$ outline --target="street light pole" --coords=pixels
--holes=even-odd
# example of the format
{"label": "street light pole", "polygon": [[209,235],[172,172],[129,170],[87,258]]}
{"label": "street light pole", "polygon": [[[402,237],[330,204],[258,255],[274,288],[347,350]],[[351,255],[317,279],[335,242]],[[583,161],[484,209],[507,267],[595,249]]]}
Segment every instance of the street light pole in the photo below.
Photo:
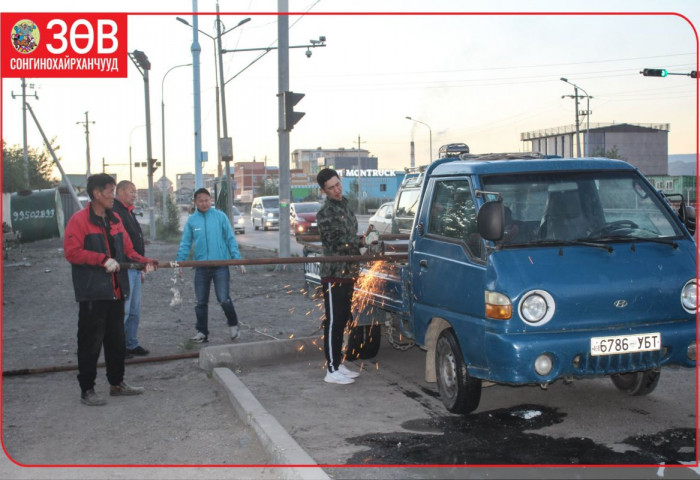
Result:
{"label": "street light pole", "polygon": [[164,111],[165,107],[164,100],[164,83],[167,76],[172,70],[182,67],[190,66],[193,64],[191,63],[172,66],[163,76],[161,84],[161,125],[162,147],[162,165],[163,171],[162,175],[163,179],[162,192],[162,216],[164,226],[167,222],[167,215],[166,201],[167,197],[166,178],[166,158],[165,135],[165,118]]}
{"label": "street light pole", "polygon": [[429,146],[430,150],[429,151],[429,163],[432,162],[433,158],[432,153],[432,131],[431,127],[427,124],[421,121],[414,119],[409,116],[404,117],[407,119],[423,125],[427,127],[429,130],[429,142],[430,140]]}
{"label": "street light pole", "polygon": [[[244,18],[233,27],[222,32],[221,29],[222,24],[219,13],[219,5],[217,0],[216,9],[216,21],[217,35],[214,37],[200,30],[198,31],[214,41],[215,61],[215,67],[218,71],[215,77],[217,80],[217,135],[218,161],[220,165],[222,158],[225,162],[226,182],[227,188],[226,193],[228,198],[224,205],[224,211],[232,225],[232,193],[230,173],[230,162],[232,159],[232,143],[228,133],[226,109],[225,90],[223,80],[222,48],[221,39],[225,34],[250,21],[250,17]],[[184,19],[180,17],[176,17],[177,20],[194,29],[195,27],[191,25]],[[219,137],[219,118],[221,118],[221,122],[223,129],[222,137]],[[221,105],[221,113],[219,117],[219,102]]]}
{"label": "street light pole", "polygon": [[143,78],[144,83],[145,101],[146,133],[147,156],[148,178],[148,195],[150,239],[155,241],[156,237],[153,186],[153,173],[155,169],[155,162],[152,156],[151,134],[150,111],[150,95],[149,72],[151,68],[151,64],[144,52],[135,50],[129,53],[129,57],[136,66]]}

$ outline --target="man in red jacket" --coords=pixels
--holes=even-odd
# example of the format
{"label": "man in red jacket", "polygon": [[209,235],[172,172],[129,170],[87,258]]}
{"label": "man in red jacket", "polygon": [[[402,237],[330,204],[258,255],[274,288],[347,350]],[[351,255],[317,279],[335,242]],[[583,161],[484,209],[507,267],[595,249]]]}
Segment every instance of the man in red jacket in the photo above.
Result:
{"label": "man in red jacket", "polygon": [[126,270],[120,271],[120,262],[133,262],[146,263],[146,273],[156,270],[157,260],[145,258],[137,253],[118,216],[112,212],[116,182],[111,176],[102,173],[88,177],[87,188],[90,201],[86,207],[72,216],[64,231],[64,256],[72,266],[72,277],[76,300],[79,304],[78,333],[78,379],[81,390],[81,403],[92,406],[103,405],[107,402],[94,391],[98,360],[103,343],[105,352],[106,373],[110,388],[110,395],[135,395],[143,393],[143,388],[129,385],[123,381],[124,371],[125,343],[123,320],[124,316],[124,300],[129,294],[129,284]]}

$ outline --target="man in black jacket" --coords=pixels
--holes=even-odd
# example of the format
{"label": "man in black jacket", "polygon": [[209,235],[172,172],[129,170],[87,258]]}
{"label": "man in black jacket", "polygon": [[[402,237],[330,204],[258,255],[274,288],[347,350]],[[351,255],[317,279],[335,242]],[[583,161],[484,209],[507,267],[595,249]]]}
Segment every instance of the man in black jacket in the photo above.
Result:
{"label": "man in black jacket", "polygon": [[[138,336],[138,328],[140,320],[141,295],[142,285],[145,279],[145,272],[134,269],[128,271],[130,294],[124,302],[124,320],[126,359],[136,355],[142,356],[150,354],[148,350],[139,345]],[[134,213],[135,203],[137,196],[135,185],[131,181],[123,180],[116,185],[116,195],[113,207],[113,211],[118,214],[132,242],[135,251],[140,255],[145,255],[145,245],[142,231]]]}

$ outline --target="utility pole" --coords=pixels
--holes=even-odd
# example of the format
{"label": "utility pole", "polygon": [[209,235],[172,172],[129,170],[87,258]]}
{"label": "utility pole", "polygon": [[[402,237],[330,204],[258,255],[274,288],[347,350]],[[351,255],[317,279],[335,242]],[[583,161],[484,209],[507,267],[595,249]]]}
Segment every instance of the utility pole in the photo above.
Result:
{"label": "utility pole", "polygon": [[221,22],[219,12],[219,2],[217,1],[216,6],[217,50],[217,54],[219,69],[219,83],[221,86],[220,92],[221,110],[221,115],[223,132],[222,133],[223,137],[219,139],[219,151],[225,165],[226,193],[226,201],[224,205],[224,212],[229,220],[229,222],[233,227],[232,203],[233,205],[232,183],[230,167],[230,163],[233,158],[232,141],[228,134],[227,120],[226,99],[223,74],[222,53],[222,39]]}
{"label": "utility pole", "polygon": [[[26,95],[26,88],[27,86],[25,78],[21,78],[22,93],[21,95],[22,99],[23,119],[23,154],[24,174],[25,186],[27,190],[31,189],[29,179],[28,145],[27,144],[27,109],[26,96],[34,96],[38,101],[38,95],[34,93],[30,95]],[[12,98],[14,99],[16,95],[11,91]],[[31,84],[29,88],[34,88]]]}
{"label": "utility pole", "polygon": [[87,166],[86,171],[86,175],[88,178],[91,174],[90,146],[89,145],[89,123],[95,124],[94,120],[90,123],[89,118],[88,110],[85,113],[85,120],[82,122],[76,122],[76,124],[81,124],[85,127],[86,143],[86,162]]}
{"label": "utility pole", "polygon": [[360,148],[361,144],[360,135],[358,134],[357,142],[358,146],[358,181],[357,179],[358,187],[358,214],[363,214],[363,205],[362,198],[363,194],[362,187],[362,172],[361,157]]}
{"label": "utility pole", "polygon": [[156,231],[154,205],[153,180],[153,174],[156,168],[156,161],[152,157],[151,130],[150,115],[150,95],[149,72],[151,68],[151,64],[148,58],[143,51],[135,50],[129,53],[129,57],[136,66],[143,78],[144,84],[145,106],[146,142],[147,150],[148,188],[149,225],[150,231],[150,240],[156,240]]}
{"label": "utility pole", "polygon": [[288,0],[278,0],[278,100],[279,126],[278,130],[279,148],[279,236],[280,242],[279,257],[288,257],[290,253],[289,216],[289,206],[291,193],[290,182],[290,138],[285,119],[286,106],[285,102],[286,98],[285,92],[289,92],[289,35]]}

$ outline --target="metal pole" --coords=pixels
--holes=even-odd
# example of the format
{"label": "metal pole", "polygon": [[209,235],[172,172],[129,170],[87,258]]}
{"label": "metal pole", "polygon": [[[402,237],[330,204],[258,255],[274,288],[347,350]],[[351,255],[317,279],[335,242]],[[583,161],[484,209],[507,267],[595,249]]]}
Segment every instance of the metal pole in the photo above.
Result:
{"label": "metal pole", "polygon": [[280,245],[279,257],[289,257],[290,251],[289,218],[289,207],[291,191],[290,186],[290,143],[289,132],[284,130],[283,116],[285,107],[284,102],[283,92],[289,91],[289,37],[288,0],[278,0],[278,111],[279,119],[278,123],[279,153],[279,236]]}
{"label": "metal pole", "polygon": [[202,169],[201,122],[201,103],[200,80],[200,56],[201,48],[198,41],[198,29],[197,0],[192,0],[193,10],[193,25],[192,29],[193,33],[193,42],[191,48],[193,59],[193,85],[194,107],[194,133],[195,143],[194,147],[195,151],[195,190],[203,186]]}
{"label": "metal pole", "polygon": [[[196,261],[173,261],[169,262],[165,261],[158,261],[158,269],[167,268],[211,267],[227,266],[264,265],[297,264],[306,263],[345,262],[403,261],[408,258],[408,253],[400,253],[386,254],[385,254],[334,256],[302,257],[256,258],[252,259],[226,260]],[[134,262],[124,262],[119,264],[121,269],[143,269],[146,264]]]}
{"label": "metal pole", "polygon": [[361,178],[362,174],[362,170],[360,150],[361,143],[360,139],[360,135],[358,133],[358,141],[357,139],[358,145],[358,214],[363,214],[362,203],[362,194],[363,196],[362,187],[362,180]]}
{"label": "metal pole", "polygon": [[162,147],[162,165],[163,169],[162,202],[162,217],[164,225],[167,221],[167,213],[166,202],[167,198],[166,171],[166,158],[165,135],[165,117],[164,112],[165,108],[164,101],[164,83],[167,76],[171,71],[178,68],[193,65],[190,63],[173,66],[164,74],[161,85],[161,125]]}
{"label": "metal pole", "polygon": [[[220,97],[221,103],[221,110],[223,134],[223,139],[228,139],[227,117],[225,87],[223,75],[222,48],[222,39],[221,24],[219,12],[219,4],[217,0],[216,6],[217,48],[217,52],[219,72],[219,85],[221,85]],[[232,192],[230,164],[231,159],[228,153],[224,160],[225,166],[226,190],[226,201],[224,205],[224,212],[229,220],[230,224],[233,225],[232,210],[231,206],[233,201]]]}
{"label": "metal pole", "polygon": [[22,77],[22,93],[23,115],[23,151],[24,173],[25,185],[27,189],[30,189],[29,177],[28,156],[27,133],[27,121],[26,86],[26,79]]}
{"label": "metal pole", "polygon": [[153,162],[151,136],[150,105],[150,94],[149,69],[143,69],[145,100],[146,134],[147,159],[148,173],[148,199],[150,240],[156,240],[156,231],[154,205],[153,178]]}

